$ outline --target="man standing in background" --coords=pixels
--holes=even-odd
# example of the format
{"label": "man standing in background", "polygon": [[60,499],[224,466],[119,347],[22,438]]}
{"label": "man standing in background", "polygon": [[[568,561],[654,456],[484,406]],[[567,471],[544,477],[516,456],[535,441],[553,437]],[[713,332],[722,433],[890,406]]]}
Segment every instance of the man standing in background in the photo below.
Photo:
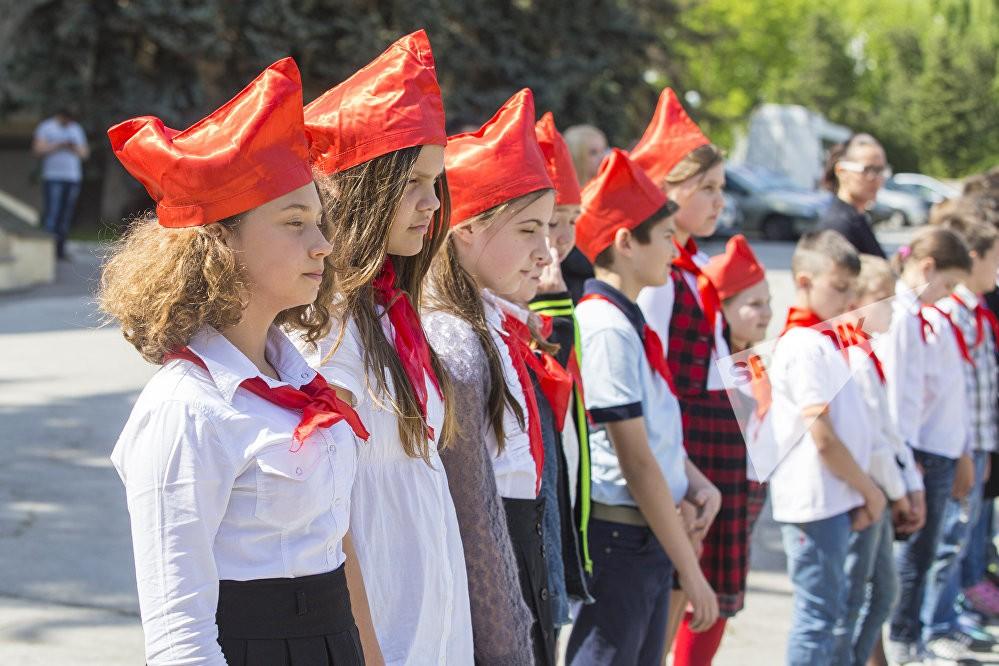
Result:
{"label": "man standing in background", "polygon": [[89,149],[83,128],[73,119],[73,113],[62,108],[53,116],[41,122],[34,132],[33,151],[41,158],[41,176],[43,187],[43,203],[42,226],[57,238],[57,258],[66,259],[65,242],[74,216],[82,180],[82,161],[89,157]]}

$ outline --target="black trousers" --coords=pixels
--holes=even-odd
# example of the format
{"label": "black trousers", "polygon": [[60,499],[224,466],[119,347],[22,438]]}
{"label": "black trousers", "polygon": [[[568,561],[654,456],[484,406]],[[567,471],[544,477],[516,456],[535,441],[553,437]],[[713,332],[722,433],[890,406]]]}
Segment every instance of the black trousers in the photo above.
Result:
{"label": "black trousers", "polygon": [[332,572],[296,578],[281,578],[246,581],[221,580],[216,622],[219,629],[219,643],[229,666],[362,666],[364,662],[359,635],[352,614],[343,566]]}
{"label": "black trousers", "polygon": [[502,498],[504,505],[510,536],[517,561],[522,593],[535,621],[532,627],[532,637],[536,663],[540,666],[555,666],[556,639],[550,603],[542,521],[545,505],[542,497],[535,500]]}

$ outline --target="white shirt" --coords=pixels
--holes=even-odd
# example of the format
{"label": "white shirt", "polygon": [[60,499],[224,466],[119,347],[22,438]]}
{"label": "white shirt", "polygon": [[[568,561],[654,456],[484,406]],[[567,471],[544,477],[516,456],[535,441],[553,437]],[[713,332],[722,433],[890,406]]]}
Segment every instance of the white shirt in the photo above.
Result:
{"label": "white shirt", "polygon": [[[456,514],[436,440],[430,443],[430,464],[406,455],[399,437],[398,420],[386,395],[371,395],[378,385],[374,374],[365,372],[364,353],[355,321],[349,322],[340,345],[331,356],[341,326],[335,321],[331,334],[316,346],[300,344],[306,358],[331,383],[350,390],[358,401],[357,410],[371,437],[359,451],[357,475],[352,492],[351,521],[352,537],[362,571],[374,626],[386,665],[469,664],[473,661],[472,627],[464,555]],[[433,383],[426,377],[428,423],[439,438],[444,422],[444,405]],[[394,341],[394,330],[386,315],[381,321],[387,340]],[[390,392],[394,395],[390,372],[384,375]]]}
{"label": "white shirt", "polygon": [[896,501],[910,492],[924,490],[922,478],[915,464],[911,449],[902,440],[891,418],[886,389],[879,376],[874,362],[865,350],[855,345],[848,348],[849,362],[853,378],[867,407],[867,415],[871,424],[873,437],[870,470],[871,477],[883,489],[889,500]]}
{"label": "white shirt", "polygon": [[[672,276],[665,285],[657,287],[647,287],[641,290],[637,299],[637,303],[641,309],[649,326],[658,334],[663,344],[664,349],[668,350],[668,344],[671,320],[675,301],[675,286]],[[710,362],[708,368],[707,391],[725,390],[726,386],[720,375],[718,359],[728,357],[731,353],[724,335],[724,318],[720,309],[715,319],[714,343]],[[703,306],[697,286],[696,276],[681,269],[680,272],[699,305]],[[692,258],[695,264],[700,267],[705,265],[710,258],[700,249]]]}
{"label": "white shirt", "polygon": [[150,666],[226,665],[217,640],[216,613],[220,580],[247,580],[300,577],[333,571],[345,563],[342,540],[348,528],[357,439],[343,420],[329,429],[317,429],[294,453],[292,435],[302,414],[278,406],[238,386],[246,379],[260,376],[271,388],[287,384],[299,389],[316,375],[283,333],[273,327],[268,334],[266,353],[283,382],[261,375],[254,364],[218,332],[208,326],[197,333],[187,346],[207,364],[208,372],[189,361],[168,361],[145,386],[110,457],[125,486],[131,523],[140,609],[145,636],[146,660]]}
{"label": "white shirt", "polygon": [[810,430],[812,421],[804,419],[801,412],[809,407],[827,405],[833,430],[865,472],[869,468],[871,452],[871,429],[866,406],[843,355],[828,337],[813,329],[798,327],[789,331],[778,340],[770,367],[773,402],[770,412],[778,450],[778,464],[771,478],[770,489],[774,520],[786,523],[804,523],[817,521],[844,513],[864,503],[861,494],[829,470],[822,460]]}
{"label": "white shirt", "polygon": [[961,356],[949,324],[940,314],[928,309],[922,310],[930,326],[923,339],[922,326],[917,315],[922,305],[912,290],[900,281],[896,287],[892,323],[887,335],[880,336],[873,344],[883,364],[887,380],[888,405],[892,419],[902,438],[913,449],[954,459],[958,458],[968,447],[966,400]]}
{"label": "white shirt", "polygon": [[504,338],[506,334],[502,324],[504,314],[497,297],[487,290],[483,290],[482,295],[487,325],[502,362],[504,379],[508,389],[522,410],[526,422],[522,427],[516,416],[508,407],[505,411],[503,425],[505,437],[505,447],[501,454],[494,433],[490,427],[485,434],[487,447],[492,461],[499,497],[514,499],[536,499],[538,495],[538,481],[537,470],[530,448],[530,442],[526,421],[528,417],[525,395],[521,385],[507,344]]}
{"label": "white shirt", "polygon": [[[41,158],[42,166],[41,176],[43,180],[55,180],[79,183],[82,179],[82,161],[78,154],[68,149],[60,149],[45,155]],[[71,143],[79,147],[86,147],[87,143],[82,127],[73,120],[64,125],[53,117],[42,121],[36,129],[34,135],[36,139],[41,139],[50,144]]]}
{"label": "white shirt", "polygon": [[685,466],[686,454],[683,445],[682,419],[679,404],[666,382],[654,372],[646,357],[642,341],[635,327],[618,305],[594,298],[576,305],[575,312],[581,340],[583,364],[581,368],[586,404],[592,423],[590,431],[591,465],[591,497],[593,501],[611,505],[638,506],[628,489],[615,448],[606,430],[607,422],[643,417],[650,449],[671,491],[674,502],[678,504],[687,493],[688,483]]}

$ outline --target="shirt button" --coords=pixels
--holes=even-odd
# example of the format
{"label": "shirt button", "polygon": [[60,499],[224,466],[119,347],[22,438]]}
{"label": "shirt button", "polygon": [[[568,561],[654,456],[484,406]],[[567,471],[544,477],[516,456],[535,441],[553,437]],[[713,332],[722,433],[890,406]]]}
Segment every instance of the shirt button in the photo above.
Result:
{"label": "shirt button", "polygon": [[548,601],[549,597],[549,593],[547,588],[542,588],[540,595],[542,601]]}
{"label": "shirt button", "polygon": [[619,537],[619,533],[617,530],[613,530],[615,531],[612,531],[612,536],[613,538],[617,538]]}
{"label": "shirt button", "polygon": [[302,373],[301,374],[301,378],[304,379],[308,378],[309,374],[310,373],[304,372]]}
{"label": "shirt button", "polygon": [[301,476],[303,473],[303,471],[301,467],[297,467],[295,471],[296,475]]}
{"label": "shirt button", "polygon": [[329,453],[334,454],[336,451],[336,447],[334,444],[330,444],[328,447],[328,449]]}
{"label": "shirt button", "polygon": [[336,547],[334,545],[330,545],[328,548],[328,552],[330,556],[331,556],[335,555],[336,551]]}

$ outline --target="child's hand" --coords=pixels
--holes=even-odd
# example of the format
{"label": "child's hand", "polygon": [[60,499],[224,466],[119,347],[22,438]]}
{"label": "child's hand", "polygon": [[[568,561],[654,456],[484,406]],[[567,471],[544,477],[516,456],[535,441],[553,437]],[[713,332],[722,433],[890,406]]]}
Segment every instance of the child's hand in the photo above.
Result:
{"label": "child's hand", "polygon": [[910,493],[908,497],[911,509],[907,517],[904,525],[899,531],[903,534],[911,534],[921,529],[925,524],[926,514],[925,491],[915,491]]}
{"label": "child's hand", "polygon": [[974,484],[974,479],[975,473],[973,459],[967,455],[962,455],[958,460],[954,479],[952,487],[952,497],[958,500],[963,499],[968,496]]}
{"label": "child's hand", "polygon": [[685,499],[681,501],[678,510],[682,522],[686,533],[694,550],[696,556],[700,558],[703,551],[703,539],[706,532],[707,528],[698,517],[698,510],[691,502]]}
{"label": "child's hand", "polygon": [[870,488],[864,495],[865,506],[863,507],[869,515],[871,523],[877,522],[881,517],[887,505],[887,500],[883,491],[872,482],[869,484]]}
{"label": "child's hand", "polygon": [[560,264],[558,251],[555,247],[549,246],[549,253],[552,261],[543,269],[539,279],[538,293],[543,294],[558,293],[567,291],[567,287],[562,274]]}
{"label": "child's hand", "polygon": [[699,489],[692,495],[688,495],[687,499],[697,510],[697,524],[700,528],[699,538],[703,539],[710,528],[720,509],[721,501],[721,495],[719,490],[713,484]]}
{"label": "child's hand", "polygon": [[907,496],[904,496],[892,502],[891,503],[891,507],[892,522],[896,529],[901,525],[905,524],[907,517],[911,512],[912,508]]}
{"label": "child's hand", "polygon": [[717,596],[704,577],[698,565],[692,572],[681,573],[679,577],[680,588],[686,593],[693,612],[693,616],[690,625],[691,630],[695,632],[703,632],[710,628],[717,621],[719,614]]}
{"label": "child's hand", "polygon": [[865,506],[855,508],[849,512],[851,520],[851,530],[855,532],[860,532],[870,527],[873,522],[870,515]]}

